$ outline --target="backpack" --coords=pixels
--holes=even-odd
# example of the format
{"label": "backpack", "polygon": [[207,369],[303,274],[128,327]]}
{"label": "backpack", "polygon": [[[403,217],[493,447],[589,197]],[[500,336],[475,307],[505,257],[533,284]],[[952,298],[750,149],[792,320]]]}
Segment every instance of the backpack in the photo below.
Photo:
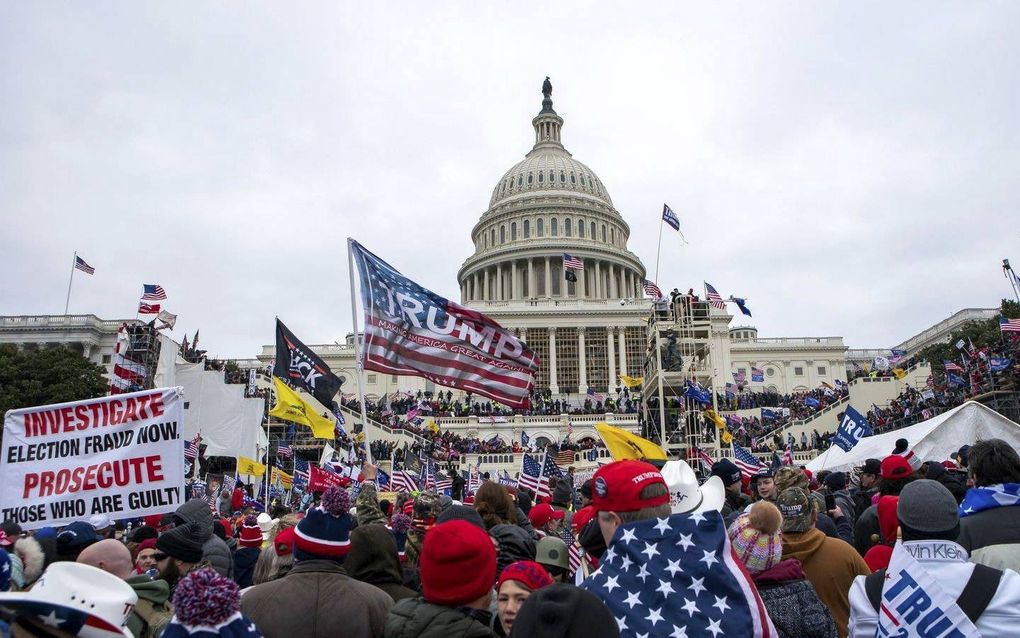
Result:
{"label": "backpack", "polygon": [[158,638],[173,616],[172,610],[166,605],[161,605],[159,609],[150,601],[139,597],[133,611],[142,620],[143,626],[139,636],[146,638]]}
{"label": "backpack", "polygon": [[[956,603],[972,623],[976,624],[979,618],[993,599],[998,588],[1003,572],[979,563],[975,563],[975,568],[959,596]],[[886,569],[881,569],[865,577],[865,592],[876,613],[880,613],[882,590]]]}

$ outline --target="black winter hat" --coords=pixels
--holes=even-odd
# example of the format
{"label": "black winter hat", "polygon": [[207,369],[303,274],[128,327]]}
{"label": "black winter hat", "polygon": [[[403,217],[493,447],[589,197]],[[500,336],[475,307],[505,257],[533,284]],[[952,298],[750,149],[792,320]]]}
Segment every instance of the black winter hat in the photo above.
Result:
{"label": "black winter hat", "polygon": [[733,462],[728,459],[724,458],[715,462],[712,467],[710,473],[711,475],[720,477],[726,487],[727,486],[741,481],[741,471]]}
{"label": "black winter hat", "polygon": [[436,520],[436,524],[451,520],[463,520],[473,524],[484,530],[485,526],[481,517],[475,509],[471,507],[463,505],[452,505],[443,510]]}
{"label": "black winter hat", "polygon": [[825,477],[824,484],[829,490],[833,492],[842,490],[846,488],[847,480],[846,474],[842,472],[833,472]]}
{"label": "black winter hat", "polygon": [[513,622],[510,638],[526,637],[531,638],[587,638],[594,635],[603,638],[618,638],[620,634],[615,619],[602,601],[591,593],[570,584],[554,584],[537,590],[527,598]]}
{"label": "black winter hat", "polygon": [[156,541],[156,549],[174,558],[187,563],[197,563],[202,559],[203,553],[202,543],[198,539],[199,532],[194,522],[185,525],[172,528],[159,536]]}

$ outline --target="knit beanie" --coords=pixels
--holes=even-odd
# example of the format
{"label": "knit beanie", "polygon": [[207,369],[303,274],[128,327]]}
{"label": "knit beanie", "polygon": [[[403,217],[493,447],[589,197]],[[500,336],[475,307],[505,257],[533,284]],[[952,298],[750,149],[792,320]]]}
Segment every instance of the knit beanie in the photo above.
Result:
{"label": "knit beanie", "polygon": [[197,563],[202,559],[203,553],[202,542],[198,541],[199,533],[198,528],[193,522],[185,525],[172,528],[159,536],[156,541],[156,548],[171,557],[187,563]]}
{"label": "knit beanie", "polygon": [[480,598],[491,590],[496,577],[496,551],[488,534],[477,526],[462,520],[452,520],[432,527],[425,537],[419,562],[422,591],[426,601],[435,605],[455,607],[467,604]]}
{"label": "knit beanie", "polygon": [[326,559],[342,563],[348,552],[350,545],[350,532],[353,526],[353,520],[348,511],[350,504],[350,494],[344,489],[333,485],[323,492],[319,507],[311,509],[295,528],[296,540],[294,554],[296,560]]}
{"label": "knit beanie", "polygon": [[238,543],[241,547],[250,548],[257,548],[261,547],[263,540],[262,533],[255,516],[250,514],[245,519],[242,525]]}
{"label": "knit beanie", "polygon": [[570,584],[553,584],[532,593],[521,607],[513,623],[512,636],[525,636],[529,638],[588,638],[592,636],[603,638],[616,638],[620,636],[618,624],[604,603],[592,593]]}
{"label": "knit beanie", "polygon": [[411,525],[411,518],[401,513],[393,515],[389,525],[389,529],[393,537],[397,547],[399,557],[401,561],[406,561],[406,549],[407,535]]}
{"label": "knit beanie", "polygon": [[766,500],[754,503],[749,512],[738,516],[729,528],[729,534],[733,550],[738,558],[745,564],[749,572],[754,574],[766,571],[780,562],[783,548],[780,530],[782,523],[782,517],[777,507]]}
{"label": "knit beanie", "polygon": [[134,529],[130,537],[132,542],[140,543],[148,539],[154,539],[158,537],[158,531],[153,527],[147,525],[143,525]]}
{"label": "knit beanie", "polygon": [[209,567],[189,572],[176,586],[172,600],[174,615],[160,636],[164,638],[181,638],[190,636],[234,638],[259,638],[261,634],[252,621],[240,613],[240,598],[238,586],[234,581],[220,575]]}
{"label": "knit beanie", "polygon": [[139,543],[136,549],[136,554],[148,549],[152,549],[156,548],[156,544],[157,538],[147,538],[140,543]]}
{"label": "knit beanie", "polygon": [[495,588],[498,593],[504,583],[508,581],[516,581],[528,589],[534,591],[553,583],[552,578],[544,567],[535,561],[518,561],[507,566],[500,575]]}
{"label": "knit beanie", "polygon": [[479,513],[472,507],[465,505],[452,505],[441,513],[436,520],[437,524],[452,520],[464,520],[476,525],[482,529],[486,529],[484,523]]}

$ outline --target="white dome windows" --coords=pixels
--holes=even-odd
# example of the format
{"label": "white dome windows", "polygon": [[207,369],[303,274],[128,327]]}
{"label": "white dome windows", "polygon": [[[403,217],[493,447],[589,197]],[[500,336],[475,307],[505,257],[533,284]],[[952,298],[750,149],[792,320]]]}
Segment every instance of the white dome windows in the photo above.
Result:
{"label": "white dome windows", "polygon": [[555,237],[558,236],[558,219],[554,217],[550,221],[551,236]]}
{"label": "white dome windows", "polygon": [[567,238],[572,236],[572,220],[567,217],[564,221],[564,234]]}
{"label": "white dome windows", "polygon": [[[538,181],[539,183],[543,183],[544,179],[544,174],[541,170],[538,173]],[[530,177],[530,173],[529,176],[529,183],[531,182]]]}
{"label": "white dome windows", "polygon": [[511,230],[511,241],[513,241],[517,240],[517,224],[516,222],[512,222],[510,226]]}
{"label": "white dome windows", "polygon": [[531,235],[530,220],[525,219],[523,222],[523,235],[525,239],[529,239]]}
{"label": "white dome windows", "polygon": [[578,235],[581,239],[585,237],[585,224],[583,219],[578,219],[577,224],[578,231]]}
{"label": "white dome windows", "polygon": [[537,237],[544,237],[544,219],[540,217],[537,220]]}

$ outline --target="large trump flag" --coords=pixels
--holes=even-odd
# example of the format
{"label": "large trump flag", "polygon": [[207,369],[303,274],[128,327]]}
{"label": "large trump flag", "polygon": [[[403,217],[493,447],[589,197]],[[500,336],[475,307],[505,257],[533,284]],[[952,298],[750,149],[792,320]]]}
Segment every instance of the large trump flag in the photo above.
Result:
{"label": "large trump flag", "polygon": [[537,356],[513,334],[485,315],[461,306],[411,281],[355,241],[350,242],[358,266],[365,317],[363,362],[364,368],[389,374],[421,376],[440,384],[481,395],[515,408],[527,408],[539,362]]}

